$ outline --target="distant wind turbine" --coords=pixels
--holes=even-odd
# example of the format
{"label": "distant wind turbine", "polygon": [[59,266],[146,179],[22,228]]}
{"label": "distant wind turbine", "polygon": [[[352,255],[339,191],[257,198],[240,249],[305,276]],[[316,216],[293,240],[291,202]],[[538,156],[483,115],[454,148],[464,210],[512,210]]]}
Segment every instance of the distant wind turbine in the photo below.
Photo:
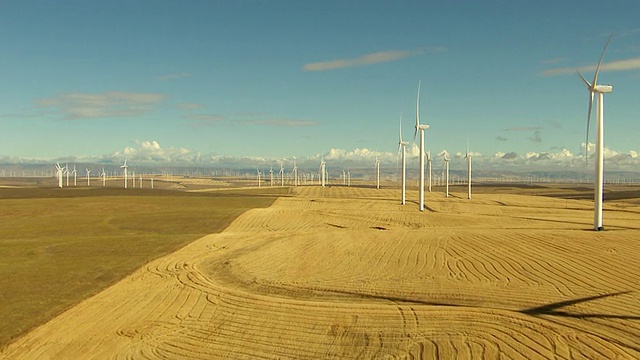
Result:
{"label": "distant wind turbine", "polygon": [[324,158],[323,157],[320,165],[321,181],[321,186],[324,187],[325,187],[326,177],[326,163],[324,160]]}
{"label": "distant wind turbine", "polygon": [[350,187],[351,183],[351,179],[350,170],[349,168],[347,171],[347,186]]}
{"label": "distant wind turbine", "polygon": [[281,184],[282,188],[284,185],[284,169],[282,161],[280,161],[280,170]]}
{"label": "distant wind turbine", "polygon": [[428,183],[428,191],[431,192],[432,190],[432,161],[430,151],[426,151],[425,153],[427,160]]}
{"label": "distant wind turbine", "polygon": [[65,169],[58,164],[60,163],[56,163],[56,167],[57,173],[56,171],[56,176],[58,180],[58,185],[61,189],[63,186],[63,170]]}
{"label": "distant wind turbine", "polygon": [[445,174],[446,183],[445,190],[446,196],[448,199],[449,195],[449,163],[450,159],[447,158],[447,155],[445,151],[444,156],[445,170]]}
{"label": "distant wind turbine", "polygon": [[106,186],[106,174],[104,168],[105,167],[102,167],[102,171],[100,175],[101,175],[103,182],[103,187]]}
{"label": "distant wind turbine", "polygon": [[596,157],[594,187],[594,230],[598,231],[603,230],[603,216],[602,212],[603,196],[604,170],[604,156],[603,152],[604,146],[604,94],[612,92],[612,85],[599,85],[597,82],[600,69],[606,50],[613,35],[613,32],[609,37],[606,43],[598,63],[592,83],[589,83],[577,70],[577,73],[587,87],[590,96],[589,101],[587,128],[585,146],[585,159],[588,159],[589,136],[590,120],[593,105],[594,95],[598,95],[597,107],[596,111],[597,115],[596,136]]}
{"label": "distant wind turbine", "polygon": [[273,167],[271,166],[269,171],[270,177],[270,185],[272,188],[273,184]]}
{"label": "distant wind turbine", "polygon": [[296,164],[296,160],[294,156],[293,165],[293,172],[294,182],[294,186],[298,186],[298,169]]}
{"label": "distant wind turbine", "polygon": [[421,125],[419,118],[420,91],[421,82],[420,80],[419,82],[417,99],[416,108],[416,123],[414,135],[414,142],[419,131],[420,133],[420,148],[419,152],[420,160],[420,169],[419,192],[419,207],[420,211],[424,211],[424,181],[425,183],[424,174],[424,149],[425,135],[424,131],[429,129],[429,125]]}
{"label": "distant wind turbine", "polygon": [[261,187],[261,173],[259,169],[257,169],[257,175],[258,187]]}
{"label": "distant wind turbine", "polygon": [[91,170],[87,168],[86,168],[87,184],[87,186],[90,186],[90,174]]}
{"label": "distant wind turbine", "polygon": [[467,143],[467,146],[466,153],[464,158],[467,160],[467,164],[468,168],[467,167],[468,175],[468,199],[471,199],[472,195],[472,176],[471,167],[472,157],[472,153],[469,152],[469,146]]}
{"label": "distant wind turbine", "polygon": [[66,174],[66,186],[69,187],[69,177],[70,173],[69,170],[68,163],[67,163],[64,169],[64,173]]}
{"label": "distant wind turbine", "polygon": [[377,156],[376,157],[375,161],[376,179],[376,189],[380,190],[380,163]]}
{"label": "distant wind turbine", "polygon": [[124,163],[121,167],[123,170],[124,185],[124,189],[127,189],[127,168],[128,168],[127,164],[127,160],[126,157]]}
{"label": "distant wind turbine", "polygon": [[74,186],[77,186],[77,173],[75,164],[74,163],[74,168],[72,172],[72,173],[74,177]]}
{"label": "distant wind turbine", "polygon": [[398,151],[401,155],[402,179],[402,205],[404,205],[406,201],[406,145],[410,143],[402,140],[402,112],[400,115],[399,138],[399,144]]}

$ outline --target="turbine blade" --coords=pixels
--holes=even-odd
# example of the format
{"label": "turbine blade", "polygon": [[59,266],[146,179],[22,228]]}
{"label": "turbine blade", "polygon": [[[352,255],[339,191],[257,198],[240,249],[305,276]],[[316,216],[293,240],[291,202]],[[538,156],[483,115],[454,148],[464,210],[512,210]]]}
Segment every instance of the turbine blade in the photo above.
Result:
{"label": "turbine blade", "polygon": [[414,133],[414,142],[417,135],[418,130],[420,125],[419,118],[419,104],[420,94],[421,80],[419,80],[418,93],[417,92],[416,111],[416,125]]}
{"label": "turbine blade", "polygon": [[606,43],[598,63],[594,77],[593,85],[594,87],[597,86],[597,81],[601,65],[606,51],[610,41],[613,35],[613,33],[611,33]]}
{"label": "turbine blade", "polygon": [[591,83],[588,82],[580,72],[576,70],[577,75],[580,77],[587,87],[587,88],[591,90],[592,86]]}
{"label": "turbine blade", "polygon": [[594,93],[590,91],[590,98],[588,110],[588,114],[587,129],[586,133],[585,150],[585,157],[586,165],[588,165],[588,156],[589,140],[590,120],[593,105]]}
{"label": "turbine blade", "polygon": [[402,143],[402,111],[400,115],[399,136],[399,143]]}

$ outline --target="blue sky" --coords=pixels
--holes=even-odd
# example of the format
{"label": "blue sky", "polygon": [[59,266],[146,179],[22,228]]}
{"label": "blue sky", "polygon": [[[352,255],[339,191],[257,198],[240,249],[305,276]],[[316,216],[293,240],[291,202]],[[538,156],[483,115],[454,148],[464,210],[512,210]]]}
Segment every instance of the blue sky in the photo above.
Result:
{"label": "blue sky", "polygon": [[[550,160],[584,164],[581,145],[585,140],[588,92],[573,71],[578,67],[589,80],[609,34],[615,32],[605,58],[599,82],[613,84],[615,90],[605,98],[605,144],[610,164],[638,170],[640,145],[639,97],[640,67],[640,4],[636,1],[555,1],[493,0],[444,2],[391,1],[55,1],[0,2],[0,121],[2,128],[0,160],[77,158],[117,160],[126,156],[148,162],[195,161],[223,156],[247,159],[313,158],[354,159],[369,162],[373,155],[395,165],[399,116],[403,113],[404,138],[412,140],[418,79],[422,80],[421,119],[432,127],[427,133],[427,148],[434,152],[464,153],[468,137],[479,162],[495,166],[517,163],[525,167]],[[502,163],[501,154],[515,153],[516,158]]]}

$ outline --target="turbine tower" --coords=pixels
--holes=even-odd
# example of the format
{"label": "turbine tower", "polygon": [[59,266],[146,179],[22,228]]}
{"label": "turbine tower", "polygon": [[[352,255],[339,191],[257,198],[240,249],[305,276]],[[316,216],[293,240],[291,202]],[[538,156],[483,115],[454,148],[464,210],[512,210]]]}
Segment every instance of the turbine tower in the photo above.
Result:
{"label": "turbine tower", "polygon": [[467,143],[467,148],[466,150],[465,157],[464,157],[467,161],[468,181],[468,199],[471,199],[472,195],[472,184],[471,167],[472,155],[469,151],[469,146]]}
{"label": "turbine tower", "polygon": [[398,152],[401,153],[402,173],[402,200],[401,204],[404,205],[406,201],[406,146],[410,142],[402,141],[402,112],[400,115],[399,138],[399,145]]}
{"label": "turbine tower", "polygon": [[61,189],[63,186],[63,170],[65,169],[58,164],[60,163],[56,163],[56,167],[57,173],[56,171],[56,176],[58,180],[58,185]]}
{"label": "turbine tower", "polygon": [[421,125],[419,119],[420,90],[421,85],[421,81],[419,81],[417,100],[416,111],[416,123],[414,135],[414,143],[416,136],[420,131],[420,148],[419,152],[420,156],[420,169],[419,192],[420,195],[419,200],[419,207],[420,211],[424,211],[424,181],[425,183],[424,174],[424,142],[425,130],[429,129],[429,125]]}
{"label": "turbine tower", "polygon": [[348,169],[347,172],[347,186],[350,187],[351,185],[351,180],[350,169]]}
{"label": "turbine tower", "polygon": [[86,167],[87,182],[87,186],[90,186],[90,174],[91,170],[87,168]]}
{"label": "turbine tower", "polygon": [[270,172],[270,185],[272,188],[273,184],[273,169],[271,165],[270,169],[269,174]]}
{"label": "turbine tower", "polygon": [[64,169],[64,173],[66,174],[66,186],[69,187],[69,177],[70,173],[69,170],[68,163],[67,163]]}
{"label": "turbine tower", "polygon": [[103,187],[106,186],[106,174],[103,166],[102,168],[102,173],[100,174],[102,177],[103,183]]}
{"label": "turbine tower", "polygon": [[294,186],[298,186],[298,169],[296,163],[295,157],[294,156],[293,165],[293,172],[294,182]]}
{"label": "turbine tower", "polygon": [[380,190],[380,163],[377,156],[376,157],[375,161],[376,177],[376,189]]}
{"label": "turbine tower", "polygon": [[430,151],[431,150],[425,152],[425,153],[427,160],[428,181],[428,191],[431,192],[432,190],[432,161]]}
{"label": "turbine tower", "polygon": [[445,168],[445,175],[446,183],[445,190],[446,196],[448,199],[449,195],[449,163],[450,159],[447,158],[447,154],[445,152],[444,156]]}
{"label": "turbine tower", "polygon": [[[124,185],[124,189],[127,189],[127,168],[128,168],[127,164],[127,160],[126,157],[124,163],[121,167],[123,170]],[[75,172],[75,169],[74,170]]]}
{"label": "turbine tower", "polygon": [[320,165],[321,179],[321,186],[324,187],[325,187],[326,175],[326,164],[323,157]]}
{"label": "turbine tower", "polygon": [[604,94],[612,92],[612,85],[599,85],[597,82],[600,69],[605,52],[613,35],[613,32],[609,37],[606,43],[598,63],[592,83],[589,83],[577,70],[577,73],[587,87],[590,96],[589,101],[587,128],[585,147],[585,157],[587,160],[588,152],[590,120],[594,98],[597,93],[598,99],[596,112],[597,116],[596,135],[596,156],[594,194],[594,230],[598,231],[603,230],[603,216],[602,212],[603,194],[604,172],[604,158],[603,154],[604,144]]}
{"label": "turbine tower", "polygon": [[74,177],[74,186],[77,186],[77,173],[75,164],[74,163],[74,168],[72,172],[72,173]]}
{"label": "turbine tower", "polygon": [[258,187],[261,187],[261,173],[259,169],[257,169],[257,173]]}

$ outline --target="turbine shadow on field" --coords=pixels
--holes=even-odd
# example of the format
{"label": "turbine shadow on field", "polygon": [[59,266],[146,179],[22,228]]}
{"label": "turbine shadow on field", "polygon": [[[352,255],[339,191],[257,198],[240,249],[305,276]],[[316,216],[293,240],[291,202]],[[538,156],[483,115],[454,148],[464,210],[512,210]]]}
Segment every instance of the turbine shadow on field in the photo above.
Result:
{"label": "turbine shadow on field", "polygon": [[[569,221],[565,219],[560,220],[546,219],[531,217],[527,217],[519,216],[514,218],[529,220],[546,222],[550,222],[566,224],[571,224],[582,225],[586,228],[580,229],[575,230],[581,230],[591,232],[593,232],[593,229],[591,225],[587,223],[573,221]],[[605,227],[605,231],[618,230],[640,230],[640,228],[629,227],[617,225],[608,225]]]}
{"label": "turbine shadow on field", "polygon": [[622,292],[612,293],[575,299],[558,302],[519,311],[520,313],[533,316],[542,315],[547,315],[577,318],[604,318],[630,320],[640,320],[640,316],[615,315],[605,314],[588,314],[572,313],[560,310],[557,310],[563,307],[577,304],[600,299],[615,296],[623,295],[631,293],[631,291],[624,291]]}

